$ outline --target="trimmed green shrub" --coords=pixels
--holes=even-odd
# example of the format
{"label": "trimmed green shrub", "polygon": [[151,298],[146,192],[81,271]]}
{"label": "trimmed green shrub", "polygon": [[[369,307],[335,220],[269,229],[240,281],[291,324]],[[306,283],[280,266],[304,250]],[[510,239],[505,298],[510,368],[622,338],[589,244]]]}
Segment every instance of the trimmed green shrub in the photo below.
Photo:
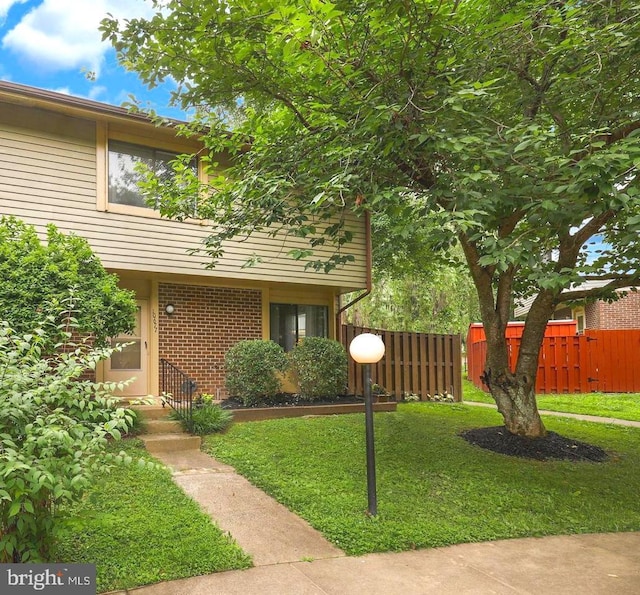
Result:
{"label": "trimmed green shrub", "polygon": [[262,399],[267,400],[273,399],[281,390],[281,381],[278,375],[285,372],[288,363],[286,355],[282,347],[273,341],[255,340],[245,340],[239,342],[230,349],[225,356],[225,379],[226,387],[231,397],[240,397],[246,406],[254,405]]}
{"label": "trimmed green shrub", "polygon": [[318,337],[307,337],[298,343],[294,349],[288,354],[290,368],[299,387],[300,397],[311,401],[323,398],[332,398],[345,393],[347,381],[348,365],[346,352],[342,344],[335,340]]}
{"label": "trimmed green shrub", "polygon": [[120,402],[110,396],[116,385],[81,380],[83,374],[111,355],[115,349],[92,347],[84,343],[76,344],[69,342],[70,332],[54,355],[44,358],[45,347],[51,339],[42,329],[26,334],[17,334],[4,322],[0,322],[0,562],[11,563],[47,561],[56,526],[56,510],[61,504],[77,502],[88,487],[113,464],[127,457],[104,454],[110,437],[117,439],[134,425],[133,412],[118,406]]}

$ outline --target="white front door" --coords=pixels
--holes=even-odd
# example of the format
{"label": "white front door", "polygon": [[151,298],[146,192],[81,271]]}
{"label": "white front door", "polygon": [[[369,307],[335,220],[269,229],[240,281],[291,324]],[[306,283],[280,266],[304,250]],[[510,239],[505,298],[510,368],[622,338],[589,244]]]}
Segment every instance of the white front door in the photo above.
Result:
{"label": "white front door", "polygon": [[114,343],[130,343],[121,351],[113,354],[111,358],[105,362],[105,382],[121,382],[133,379],[123,390],[116,393],[121,396],[144,396],[148,394],[148,373],[149,367],[148,363],[149,349],[148,323],[149,305],[148,300],[137,300],[136,324],[132,334],[120,335],[114,339]]}

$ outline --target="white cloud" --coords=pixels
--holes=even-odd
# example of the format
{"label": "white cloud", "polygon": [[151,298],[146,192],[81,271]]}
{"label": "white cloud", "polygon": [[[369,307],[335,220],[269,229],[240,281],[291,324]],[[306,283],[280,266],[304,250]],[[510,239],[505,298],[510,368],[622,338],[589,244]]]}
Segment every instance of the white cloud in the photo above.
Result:
{"label": "white cloud", "polygon": [[24,3],[28,0],[0,0],[0,20],[4,19],[7,15],[12,6],[16,4]]}
{"label": "white cloud", "polygon": [[[101,20],[109,13],[118,18],[132,18],[140,16],[150,16],[153,12],[150,4],[142,0],[44,0],[41,4],[27,13],[19,23],[3,37],[3,47],[45,70],[56,71],[85,68],[99,73],[104,54],[110,47],[109,42],[102,42],[98,28]],[[0,0],[5,3],[11,0]]]}

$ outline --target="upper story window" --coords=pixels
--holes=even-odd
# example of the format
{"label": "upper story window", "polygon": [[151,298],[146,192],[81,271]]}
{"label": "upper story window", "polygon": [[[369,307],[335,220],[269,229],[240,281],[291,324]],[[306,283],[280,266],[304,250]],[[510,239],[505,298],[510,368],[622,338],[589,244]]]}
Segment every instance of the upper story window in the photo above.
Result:
{"label": "upper story window", "polygon": [[[108,154],[108,200],[110,204],[124,205],[133,207],[152,208],[146,201],[138,185],[143,178],[143,174],[139,173],[135,167],[139,164],[145,164],[161,178],[169,179],[174,173],[170,163],[177,157],[178,153],[138,145],[119,141],[110,140]],[[194,171],[198,171],[195,158],[193,164]]]}
{"label": "upper story window", "polygon": [[270,308],[270,338],[288,351],[292,350],[300,339],[307,337],[328,337],[328,307],[325,306],[271,303]]}

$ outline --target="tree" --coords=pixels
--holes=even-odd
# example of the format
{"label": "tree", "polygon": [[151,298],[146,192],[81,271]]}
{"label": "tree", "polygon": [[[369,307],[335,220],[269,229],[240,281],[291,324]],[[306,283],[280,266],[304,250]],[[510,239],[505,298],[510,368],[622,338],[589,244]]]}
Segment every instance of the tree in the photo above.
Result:
{"label": "tree", "polygon": [[[467,273],[451,267],[441,267],[432,269],[419,276],[404,274],[400,276],[379,276],[374,283],[372,292],[345,312],[347,321],[352,324],[373,328],[401,331],[449,334],[465,334],[470,323],[479,319],[477,303],[473,285]],[[347,299],[356,297],[350,294]]]}
{"label": "tree", "polygon": [[[69,297],[73,296],[71,311],[66,313],[77,320],[77,332],[92,335],[99,345],[109,338],[133,330],[136,302],[132,292],[118,288],[116,275],[107,273],[87,242],[79,236],[62,234],[54,225],[48,225],[46,243],[42,244],[34,228],[14,218],[3,217],[0,221],[0,318],[8,322],[16,333],[27,333],[38,327],[46,324],[51,315],[59,315],[63,305],[69,306]],[[50,340],[49,349],[60,337],[59,333],[55,335],[47,335]]]}
{"label": "tree", "polygon": [[[329,220],[350,208],[389,218],[389,242],[429,228],[424,245],[438,251],[460,243],[477,292],[488,346],[484,378],[511,433],[533,437],[545,435],[534,396],[538,356],[546,324],[558,302],[585,296],[576,291],[560,296],[582,279],[601,278],[608,282],[590,297],[614,297],[614,289],[638,283],[640,212],[638,197],[640,153],[640,13],[635,0],[364,0],[360,2],[309,0],[231,0],[202,3],[195,0],[169,0],[153,18],[120,24],[112,17],[103,22],[104,35],[117,47],[122,62],[149,84],[170,76],[181,82],[175,100],[200,111],[189,130],[203,134],[208,150],[230,152],[235,164],[224,178],[215,178],[199,213],[217,222],[205,247],[213,259],[219,257],[223,240],[259,229],[285,230],[308,239],[311,247],[330,240],[336,244],[335,256],[324,264],[308,260],[307,266],[337,266],[348,260],[349,233]],[[509,370],[505,331],[514,298],[536,296],[527,317],[516,370]],[[167,216],[187,216],[185,193],[196,191],[196,180],[181,176],[178,187],[149,182],[148,191],[162,191],[161,208]],[[600,233],[609,245],[594,261],[587,258],[587,242]],[[238,125],[229,135],[220,111],[233,111]],[[293,255],[304,260],[308,250]]]}

